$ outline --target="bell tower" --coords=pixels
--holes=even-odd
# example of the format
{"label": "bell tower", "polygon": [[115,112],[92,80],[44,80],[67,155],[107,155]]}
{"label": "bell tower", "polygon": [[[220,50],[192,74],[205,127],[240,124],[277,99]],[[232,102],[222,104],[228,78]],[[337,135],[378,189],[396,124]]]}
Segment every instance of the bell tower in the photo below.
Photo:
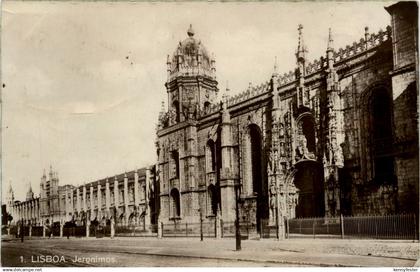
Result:
{"label": "bell tower", "polygon": [[210,55],[202,43],[194,37],[195,33],[191,25],[187,31],[188,37],[183,41],[179,43],[172,57],[167,56],[167,68],[168,78],[165,84],[168,95],[168,108],[169,126],[189,120],[194,120],[207,113],[211,105],[215,102],[218,90],[215,72],[215,62],[214,57]]}

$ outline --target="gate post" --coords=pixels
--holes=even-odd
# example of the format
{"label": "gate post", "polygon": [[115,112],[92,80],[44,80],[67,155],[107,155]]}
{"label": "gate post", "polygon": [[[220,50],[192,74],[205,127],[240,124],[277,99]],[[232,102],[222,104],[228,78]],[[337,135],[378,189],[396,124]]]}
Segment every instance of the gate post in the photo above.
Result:
{"label": "gate post", "polygon": [[315,239],[315,222],[316,222],[314,217],[312,223],[313,238]]}
{"label": "gate post", "polygon": [[60,221],[60,237],[63,237],[63,225]]}
{"label": "gate post", "polygon": [[158,222],[158,234],[157,238],[161,239],[163,236],[163,222],[159,221]]}
{"label": "gate post", "polygon": [[342,214],[340,214],[340,218],[341,234],[341,238],[344,239],[344,219]]}
{"label": "gate post", "polygon": [[215,223],[216,225],[216,238],[219,239],[223,236],[222,235],[221,229],[222,231],[221,224],[222,224],[221,220],[217,215]]}
{"label": "gate post", "polygon": [[32,225],[29,225],[29,237],[32,237]]}
{"label": "gate post", "polygon": [[90,235],[90,222],[88,219],[86,222],[86,237],[89,237]]}
{"label": "gate post", "polygon": [[110,224],[110,233],[111,231],[110,235],[111,239],[113,239],[115,235],[115,222],[113,218],[112,217]]}
{"label": "gate post", "polygon": [[42,237],[45,238],[46,234],[46,230],[45,225],[41,226],[43,227]]}
{"label": "gate post", "polygon": [[200,212],[200,241],[203,241],[203,215],[201,209]]}
{"label": "gate post", "polygon": [[287,216],[286,218],[286,223],[287,235],[287,239],[289,239],[289,232],[290,234],[289,229],[289,220]]}

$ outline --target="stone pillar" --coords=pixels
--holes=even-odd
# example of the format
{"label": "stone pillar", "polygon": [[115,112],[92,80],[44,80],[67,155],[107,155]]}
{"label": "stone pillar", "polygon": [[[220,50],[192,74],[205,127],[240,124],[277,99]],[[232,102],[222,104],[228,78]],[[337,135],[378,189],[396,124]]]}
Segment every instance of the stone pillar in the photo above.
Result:
{"label": "stone pillar", "polygon": [[29,237],[32,237],[32,225],[29,225]]}
{"label": "stone pillar", "polygon": [[23,203],[22,207],[22,211],[23,215],[22,217],[25,222],[26,218],[26,203]]}
{"label": "stone pillar", "polygon": [[98,214],[98,220],[101,220],[102,216],[102,198],[101,185],[98,181],[97,190],[97,198]]}
{"label": "stone pillar", "polygon": [[80,193],[80,189],[79,186],[76,190],[76,202],[77,200],[76,206],[77,212],[80,213],[81,209]]}
{"label": "stone pillar", "polygon": [[149,202],[150,198],[149,194],[150,186],[150,182],[152,178],[152,173],[150,168],[149,167],[146,169],[145,188],[145,227],[146,229],[150,229],[150,213],[151,215]]}
{"label": "stone pillar", "polygon": [[111,220],[111,225],[110,223],[111,227],[111,238],[114,238],[115,234],[115,221],[113,217]]}
{"label": "stone pillar", "polygon": [[87,220],[86,223],[86,237],[89,237],[90,235],[90,220]]}
{"label": "stone pillar", "polygon": [[163,236],[163,221],[162,223],[159,219],[158,224],[158,238],[162,238]]}
{"label": "stone pillar", "polygon": [[105,197],[106,211],[109,216],[110,210],[110,192],[109,181],[110,180],[106,179],[105,190]]}
{"label": "stone pillar", "polygon": [[46,228],[44,224],[44,222],[42,225],[43,229],[42,235],[45,239],[46,235]]}
{"label": "stone pillar", "polygon": [[90,187],[90,209],[91,213],[90,220],[94,220],[95,216],[95,211],[94,213],[95,208],[94,203],[94,194],[93,189],[94,189],[92,185]]}
{"label": "stone pillar", "polygon": [[139,208],[139,179],[138,170],[135,170],[134,173],[134,204],[136,208]]}
{"label": "stone pillar", "polygon": [[218,214],[215,219],[216,221],[215,220],[216,224],[216,238],[218,239],[222,238],[222,233],[221,220]]}
{"label": "stone pillar", "polygon": [[124,198],[124,222],[127,226],[128,222],[129,213],[128,206],[128,178],[126,172],[124,175],[124,194],[123,192]]}
{"label": "stone pillar", "polygon": [[70,192],[70,207],[71,207],[70,209],[73,216],[74,214],[74,209],[75,211],[74,202],[74,192],[72,189]]}
{"label": "stone pillar", "polygon": [[64,225],[62,220],[60,223],[60,237],[63,237],[63,229]]}
{"label": "stone pillar", "polygon": [[220,181],[221,193],[221,210],[222,218],[225,222],[234,221],[235,219],[235,203],[236,199],[235,194],[235,184],[236,180],[232,165],[232,148],[231,127],[230,114],[227,108],[227,97],[225,97],[223,103],[221,139],[221,147],[222,165]]}
{"label": "stone pillar", "polygon": [[67,220],[69,216],[70,210],[70,205],[69,201],[70,203],[69,196],[69,189],[67,188],[65,192],[65,202],[64,200],[65,208],[65,213],[64,220]]}
{"label": "stone pillar", "polygon": [[[116,209],[116,215],[114,216],[119,216],[118,212],[119,210],[119,192],[117,176],[115,176],[114,183],[114,205]],[[116,224],[118,219],[118,218],[114,218],[115,222]]]}
{"label": "stone pillar", "polygon": [[85,213],[87,212],[86,197],[86,186],[83,186],[83,204],[82,206]]}

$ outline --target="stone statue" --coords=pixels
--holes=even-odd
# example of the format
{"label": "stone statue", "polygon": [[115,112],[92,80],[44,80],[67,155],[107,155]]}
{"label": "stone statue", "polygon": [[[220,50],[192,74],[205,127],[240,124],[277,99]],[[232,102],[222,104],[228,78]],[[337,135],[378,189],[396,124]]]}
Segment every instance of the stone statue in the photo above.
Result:
{"label": "stone statue", "polygon": [[279,136],[282,137],[284,136],[284,126],[281,122],[279,125]]}
{"label": "stone statue", "polygon": [[270,195],[270,200],[269,219],[270,217],[273,221],[272,220],[273,224],[275,219],[276,199],[276,191],[277,193],[276,185],[274,179],[275,178],[271,178],[270,187],[270,191],[269,189]]}

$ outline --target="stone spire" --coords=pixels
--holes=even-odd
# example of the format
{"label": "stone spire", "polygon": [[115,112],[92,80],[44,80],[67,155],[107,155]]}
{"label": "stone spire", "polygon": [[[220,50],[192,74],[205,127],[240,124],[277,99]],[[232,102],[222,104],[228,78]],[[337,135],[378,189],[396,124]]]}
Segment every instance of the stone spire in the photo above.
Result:
{"label": "stone spire", "polygon": [[329,29],[329,33],[328,40],[327,51],[333,51],[333,40],[334,42],[332,35],[332,31],[330,27]]}
{"label": "stone spire", "polygon": [[334,51],[333,44],[333,40],[331,28],[329,28],[329,34],[327,48],[327,56],[328,68],[331,69],[333,68],[334,61],[334,57],[333,55]]}
{"label": "stone spire", "polygon": [[187,31],[187,35],[192,38],[193,37],[195,33],[192,27],[192,25],[191,23]]}
{"label": "stone spire", "polygon": [[33,199],[34,197],[34,195],[31,184],[32,183],[28,182],[28,191],[26,195],[26,200],[28,201]]}
{"label": "stone spire", "polygon": [[[273,99],[273,111],[278,111],[279,109],[279,99],[278,84],[277,57],[275,57],[274,66],[273,72],[271,80],[272,91]],[[279,113],[275,113],[276,117],[278,114]]]}
{"label": "stone spire", "polygon": [[296,55],[297,59],[298,62],[303,61],[305,61],[305,53],[307,53],[307,51],[306,47],[304,43],[303,34],[303,25],[301,24],[299,24],[298,29],[299,33],[298,46]]}
{"label": "stone spire", "polygon": [[296,78],[298,79],[297,96],[297,105],[298,107],[303,106],[308,106],[309,104],[309,94],[308,90],[304,86],[306,70],[306,56],[305,56],[307,51],[303,40],[303,27],[300,23],[298,29],[299,35],[298,46],[296,54],[297,62],[297,66],[298,66],[295,72]]}
{"label": "stone spire", "polygon": [[272,77],[277,77],[278,75],[278,69],[277,60],[277,56],[275,56],[273,71]]}
{"label": "stone spire", "polygon": [[230,91],[228,85],[228,81],[226,84],[226,88],[225,92],[222,97],[222,122],[225,123],[230,123],[230,114],[228,110],[228,106],[229,94]]}
{"label": "stone spire", "polygon": [[227,106],[228,102],[230,89],[229,90],[228,80],[226,83],[226,89],[222,97],[223,107],[224,112],[226,109],[227,111]]}

